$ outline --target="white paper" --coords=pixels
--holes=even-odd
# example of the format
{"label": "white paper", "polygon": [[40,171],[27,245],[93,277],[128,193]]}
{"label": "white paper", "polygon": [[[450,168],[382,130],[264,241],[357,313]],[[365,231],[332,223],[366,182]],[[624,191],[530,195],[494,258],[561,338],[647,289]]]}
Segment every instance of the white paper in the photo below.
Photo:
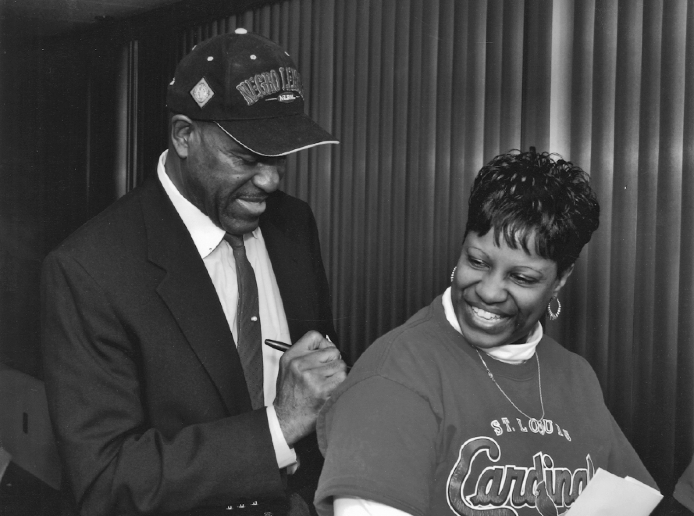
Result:
{"label": "white paper", "polygon": [[599,468],[591,480],[565,516],[648,516],[661,500],[662,496],[658,491],[630,477],[622,478]]}

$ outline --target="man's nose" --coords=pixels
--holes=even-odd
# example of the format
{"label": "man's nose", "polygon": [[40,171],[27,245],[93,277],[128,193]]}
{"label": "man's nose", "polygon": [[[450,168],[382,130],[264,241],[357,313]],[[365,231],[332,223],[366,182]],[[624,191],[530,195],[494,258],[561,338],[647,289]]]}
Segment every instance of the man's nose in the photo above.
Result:
{"label": "man's nose", "polygon": [[258,164],[256,173],[253,179],[253,183],[259,188],[268,193],[272,193],[278,188],[284,172],[284,163],[277,160],[271,160],[273,161],[263,162]]}

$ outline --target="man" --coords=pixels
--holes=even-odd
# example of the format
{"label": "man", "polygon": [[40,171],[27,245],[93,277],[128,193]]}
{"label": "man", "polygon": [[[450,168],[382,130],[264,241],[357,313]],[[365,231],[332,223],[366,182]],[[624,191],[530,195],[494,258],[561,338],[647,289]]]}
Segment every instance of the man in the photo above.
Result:
{"label": "man", "polygon": [[[317,413],[334,388],[344,379],[346,367],[329,336],[335,337],[328,289],[314,218],[308,205],[277,190],[287,154],[319,144],[338,143],[305,115],[302,82],[293,62],[281,48],[261,36],[239,31],[202,42],[179,65],[167,92],[167,106],[171,112],[168,150],[160,158],[156,177],[128,194],[76,232],[45,260],[43,282],[43,356],[49,408],[68,480],[80,514],[308,514],[321,463],[314,432]],[[285,353],[260,344],[267,338],[295,344]]]}

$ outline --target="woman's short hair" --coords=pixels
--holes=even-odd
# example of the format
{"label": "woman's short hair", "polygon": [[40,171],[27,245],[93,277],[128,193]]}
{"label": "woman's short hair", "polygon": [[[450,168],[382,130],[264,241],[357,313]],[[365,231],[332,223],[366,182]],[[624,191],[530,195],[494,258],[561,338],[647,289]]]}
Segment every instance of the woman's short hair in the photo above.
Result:
{"label": "woman's short hair", "polygon": [[589,177],[582,169],[554,154],[519,151],[515,150],[495,157],[480,170],[474,182],[469,199],[469,208],[465,236],[471,231],[483,236],[492,228],[497,246],[502,236],[509,247],[516,249],[522,247],[527,253],[529,236],[535,232],[536,253],[540,256],[555,262],[560,275],[573,264],[599,224],[599,204],[589,184]]}

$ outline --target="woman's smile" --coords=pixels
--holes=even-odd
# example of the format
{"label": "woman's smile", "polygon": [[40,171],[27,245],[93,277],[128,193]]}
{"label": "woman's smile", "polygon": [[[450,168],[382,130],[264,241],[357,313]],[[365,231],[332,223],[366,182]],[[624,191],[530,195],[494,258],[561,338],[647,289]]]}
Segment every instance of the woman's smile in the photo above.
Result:
{"label": "woman's smile", "polygon": [[480,319],[487,322],[492,322],[496,323],[502,320],[503,318],[502,316],[488,312],[479,308],[475,308],[474,306],[470,306],[470,310],[472,310],[472,313],[476,316],[475,319]]}
{"label": "woman's smile", "polygon": [[496,321],[501,320],[502,316],[494,314],[478,308],[471,307],[472,312],[478,317],[486,321]]}
{"label": "woman's smile", "polygon": [[486,334],[495,335],[504,332],[507,327],[512,320],[512,317],[491,312],[475,306],[467,302],[464,297],[460,301],[466,305],[464,312],[465,324],[460,327],[467,327],[471,329],[476,329]]}

